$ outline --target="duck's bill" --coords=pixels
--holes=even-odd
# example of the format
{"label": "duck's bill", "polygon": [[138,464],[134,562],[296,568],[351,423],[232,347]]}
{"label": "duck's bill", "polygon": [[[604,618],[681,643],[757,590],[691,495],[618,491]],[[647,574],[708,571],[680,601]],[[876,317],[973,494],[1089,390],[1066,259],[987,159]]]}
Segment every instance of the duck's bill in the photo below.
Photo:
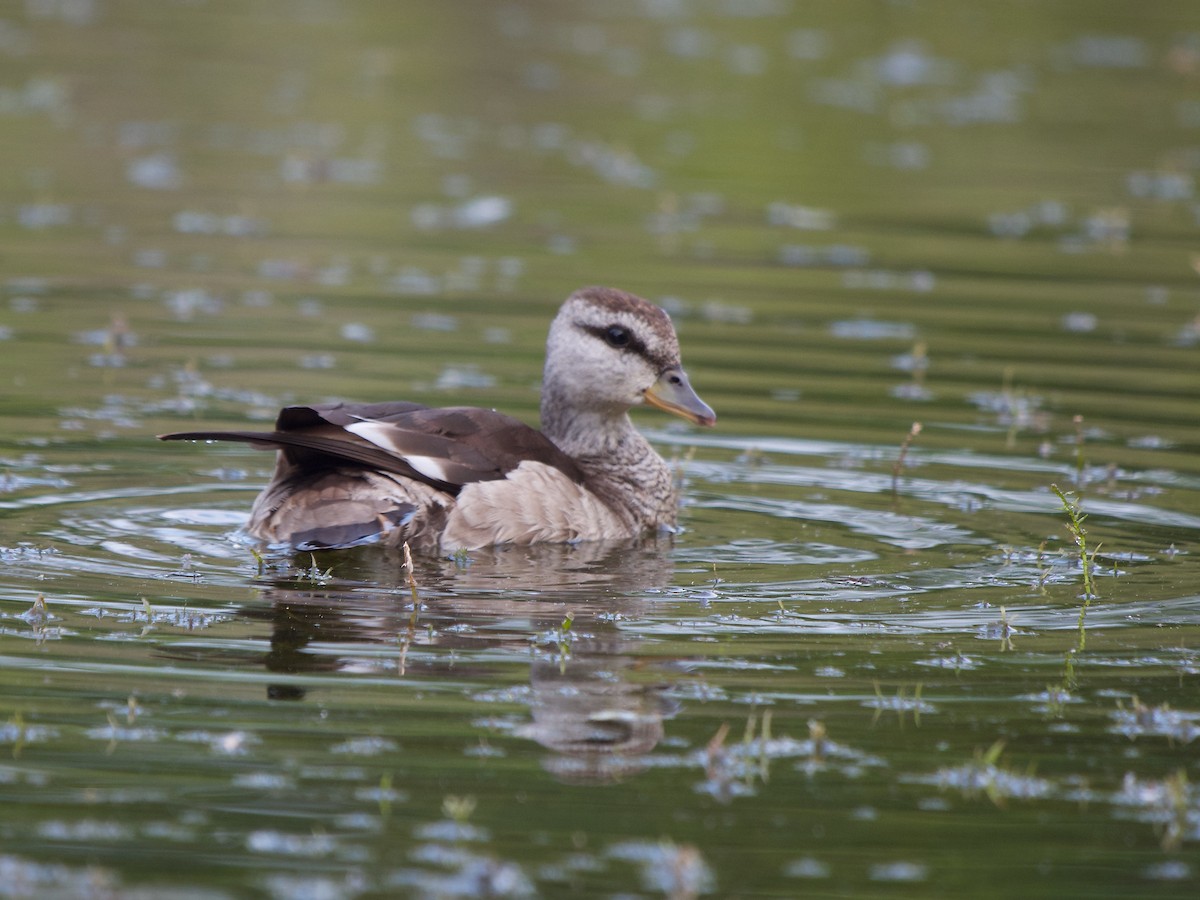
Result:
{"label": "duck's bill", "polygon": [[683,369],[671,368],[662,373],[658,381],[647,390],[644,396],[647,403],[658,408],[703,426],[711,426],[715,424],[716,414],[693,390]]}

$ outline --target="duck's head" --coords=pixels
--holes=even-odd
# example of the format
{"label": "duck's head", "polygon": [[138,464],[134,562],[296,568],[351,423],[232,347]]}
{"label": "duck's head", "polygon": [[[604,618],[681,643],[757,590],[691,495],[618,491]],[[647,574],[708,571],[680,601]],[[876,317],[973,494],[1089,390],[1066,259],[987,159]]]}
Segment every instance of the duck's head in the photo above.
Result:
{"label": "duck's head", "polygon": [[549,403],[567,408],[572,412],[614,417],[623,415],[628,409],[643,404],[652,405],[700,425],[711,426],[717,421],[714,411],[694,392],[681,365],[678,340],[669,317],[662,309],[639,297],[612,288],[592,287],[578,290],[563,304],[549,331],[543,391],[543,420]]}

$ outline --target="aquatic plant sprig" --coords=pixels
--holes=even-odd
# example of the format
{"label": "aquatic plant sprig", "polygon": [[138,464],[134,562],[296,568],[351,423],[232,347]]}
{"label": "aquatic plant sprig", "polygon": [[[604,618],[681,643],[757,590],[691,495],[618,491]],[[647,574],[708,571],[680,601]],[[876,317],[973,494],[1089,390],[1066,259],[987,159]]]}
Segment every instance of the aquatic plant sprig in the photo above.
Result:
{"label": "aquatic plant sprig", "polygon": [[704,754],[706,779],[716,796],[728,798],[732,793],[753,794],[755,782],[765,785],[770,782],[770,766],[772,755],[772,710],[763,710],[761,721],[758,713],[751,713],[746,721],[740,744],[727,744],[726,739],[731,730],[728,722],[723,722],[705,747]]}
{"label": "aquatic plant sprig", "polygon": [[1193,825],[1197,795],[1196,788],[1189,783],[1185,769],[1181,767],[1163,779],[1139,778],[1132,772],[1126,772],[1117,800],[1119,804],[1135,808],[1143,814],[1139,817],[1154,824],[1162,850],[1169,853],[1179,850],[1184,841],[1188,839]]}
{"label": "aquatic plant sprig", "polygon": [[1003,759],[1006,742],[1002,739],[998,739],[985,749],[977,747],[971,759],[963,765],[941,768],[936,777],[937,783],[944,789],[954,788],[970,799],[983,795],[997,808],[1004,808],[1008,799],[1033,799],[1045,797],[1052,792],[1053,786],[1051,782],[1036,775],[1035,766],[1031,763],[1024,772],[1004,763]]}
{"label": "aquatic plant sprig", "polygon": [[1059,499],[1068,517],[1068,528],[1077,546],[1084,580],[1084,604],[1081,610],[1079,626],[1082,632],[1085,616],[1091,600],[1097,597],[1092,573],[1096,554],[1098,547],[1089,549],[1087,537],[1088,532],[1082,525],[1087,516],[1082,512],[1077,495],[1073,502],[1056,484],[1051,484],[1051,489]]}
{"label": "aquatic plant sprig", "polygon": [[476,809],[477,801],[473,795],[448,795],[443,798],[442,809],[445,816],[458,825],[465,826]]}
{"label": "aquatic plant sprig", "polygon": [[1059,499],[1068,517],[1068,528],[1077,546],[1083,575],[1084,587],[1083,603],[1081,607],[1077,628],[1078,636],[1076,646],[1068,650],[1065,657],[1063,675],[1060,690],[1067,695],[1079,685],[1076,673],[1076,660],[1086,647],[1086,614],[1093,599],[1097,598],[1092,573],[1098,546],[1089,550],[1086,529],[1082,526],[1086,516],[1080,508],[1078,497],[1073,501],[1055,484],[1051,484],[1051,489]]}
{"label": "aquatic plant sprig", "polygon": [[1167,814],[1161,830],[1160,843],[1164,851],[1175,851],[1182,845],[1188,830],[1190,816],[1192,788],[1188,781],[1186,770],[1182,766],[1164,780],[1165,796],[1163,805]]}
{"label": "aquatic plant sprig", "polygon": [[302,580],[315,585],[325,584],[333,580],[332,574],[333,566],[327,568],[322,570],[319,565],[316,558],[315,553],[310,553],[310,566],[306,568],[298,570],[296,574]]}
{"label": "aquatic plant sprig", "polygon": [[1069,649],[1066,653],[1064,658],[1063,675],[1062,681],[1059,688],[1065,695],[1069,696],[1071,691],[1078,687],[1078,679],[1075,669],[1077,656],[1080,648],[1078,646]]}
{"label": "aquatic plant sprig", "polygon": [[1015,647],[1012,638],[1017,632],[1014,624],[1017,618],[1015,614],[1010,615],[1005,606],[1001,605],[999,619],[989,628],[989,633],[1000,641],[1001,652],[1013,651]]}
{"label": "aquatic plant sprig", "polygon": [[905,464],[908,452],[916,438],[921,432],[923,427],[921,422],[913,422],[908,432],[902,442],[897,457],[893,466],[892,491],[893,495],[897,493],[900,474]]}
{"label": "aquatic plant sprig", "polygon": [[406,540],[403,545],[403,567],[413,602],[413,624],[415,624],[416,619],[420,606],[420,598],[414,572],[414,563],[409,544]]}
{"label": "aquatic plant sprig", "polygon": [[906,693],[906,688],[902,685],[898,687],[894,698],[888,698],[883,695],[880,683],[874,682],[875,699],[864,704],[875,709],[872,719],[872,726],[876,725],[884,711],[888,709],[896,711],[898,724],[903,729],[906,715],[911,712],[915,727],[920,727],[920,715],[923,710],[933,710],[921,700],[922,684],[918,682],[911,696]]}
{"label": "aquatic plant sprig", "polygon": [[571,645],[575,637],[572,628],[575,614],[569,610],[556,630],[557,655],[560,675],[565,675],[567,662],[571,657],[572,653]]}
{"label": "aquatic plant sprig", "polygon": [[[771,738],[771,711],[768,709],[763,711],[760,736],[757,741],[758,753],[756,766],[748,768],[745,777],[748,787],[756,774],[764,784],[769,783],[769,758],[767,754],[767,747]],[[755,734],[758,724],[757,715],[751,714],[747,720],[743,736],[743,748],[747,756],[756,743]]]}
{"label": "aquatic plant sprig", "polygon": [[407,668],[407,654],[414,640],[421,610],[421,602],[415,577],[413,560],[408,542],[403,543],[403,568],[412,599],[412,606],[407,625],[399,634],[400,654],[397,664],[398,674],[402,676],[406,674]]}
{"label": "aquatic plant sprig", "polygon": [[15,760],[20,758],[22,749],[26,746],[28,735],[28,730],[21,711],[17,709],[10,718],[3,730],[11,738],[12,746],[12,758]]}

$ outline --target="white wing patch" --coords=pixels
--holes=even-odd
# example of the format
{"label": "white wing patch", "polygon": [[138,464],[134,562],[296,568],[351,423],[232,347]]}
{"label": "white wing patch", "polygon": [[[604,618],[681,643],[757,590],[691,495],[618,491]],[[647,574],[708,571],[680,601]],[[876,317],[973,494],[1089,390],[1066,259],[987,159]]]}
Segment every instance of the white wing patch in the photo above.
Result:
{"label": "white wing patch", "polygon": [[424,477],[443,482],[452,483],[452,478],[448,475],[444,466],[445,461],[435,457],[419,455],[403,455],[404,460],[415,470]]}
{"label": "white wing patch", "polygon": [[417,472],[424,477],[439,481],[448,482],[453,481],[448,475],[445,466],[446,461],[436,457],[406,453],[394,440],[394,429],[387,423],[370,420],[365,420],[345,427],[346,430],[403,459]]}
{"label": "white wing patch", "polygon": [[398,455],[403,455],[398,445],[393,440],[391,428],[388,424],[371,420],[363,420],[355,424],[344,426],[344,430],[353,433],[375,445],[381,448]]}

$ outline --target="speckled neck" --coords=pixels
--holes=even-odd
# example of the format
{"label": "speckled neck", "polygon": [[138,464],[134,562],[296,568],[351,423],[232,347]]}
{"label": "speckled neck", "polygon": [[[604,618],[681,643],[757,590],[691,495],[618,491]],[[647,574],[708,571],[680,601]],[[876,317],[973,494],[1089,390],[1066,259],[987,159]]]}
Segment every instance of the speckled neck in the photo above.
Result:
{"label": "speckled neck", "polygon": [[630,439],[603,457],[577,460],[588,476],[589,487],[616,509],[622,509],[640,529],[664,526],[674,526],[676,520],[677,502],[671,471],[667,465],[639,433],[631,432]]}
{"label": "speckled neck", "polygon": [[590,411],[569,410],[557,405],[552,390],[542,397],[542,430],[561,449],[572,457],[585,474],[588,488],[633,526],[639,529],[675,524],[677,503],[672,475],[668,466],[633,425],[627,414],[605,415]]}

